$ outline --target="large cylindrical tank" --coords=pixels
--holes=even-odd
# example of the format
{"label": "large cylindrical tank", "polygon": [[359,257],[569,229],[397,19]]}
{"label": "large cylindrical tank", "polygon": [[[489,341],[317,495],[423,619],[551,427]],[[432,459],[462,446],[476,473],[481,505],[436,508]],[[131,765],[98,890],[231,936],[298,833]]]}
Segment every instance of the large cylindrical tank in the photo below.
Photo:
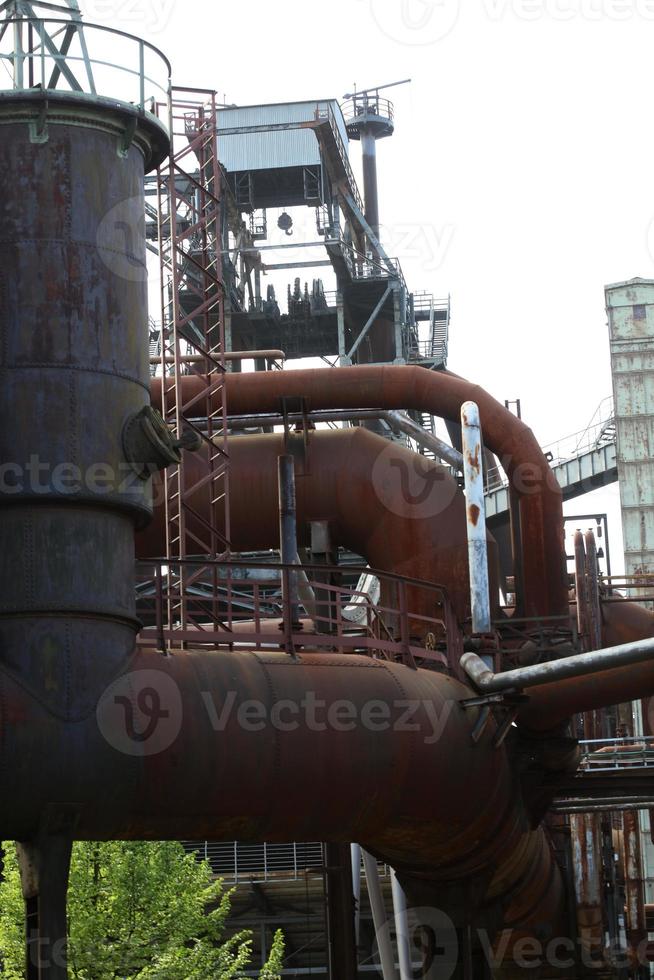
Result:
{"label": "large cylindrical tank", "polygon": [[153,116],[97,97],[19,91],[0,94],[0,418],[0,553],[0,659],[56,713],[73,719],[88,712],[104,682],[132,650],[136,628],[133,582],[133,528],[148,519],[151,507],[149,483],[138,478],[126,460],[122,436],[127,419],[149,403],[147,287],[143,190],[144,172],[161,161],[169,146],[166,133]]}

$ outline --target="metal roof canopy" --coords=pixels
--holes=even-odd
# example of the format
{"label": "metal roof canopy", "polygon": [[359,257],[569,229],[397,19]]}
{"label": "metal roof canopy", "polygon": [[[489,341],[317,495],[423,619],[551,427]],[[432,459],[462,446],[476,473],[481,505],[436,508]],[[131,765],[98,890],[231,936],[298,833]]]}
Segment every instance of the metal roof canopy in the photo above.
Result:
{"label": "metal roof canopy", "polygon": [[[331,108],[346,147],[348,139],[344,118],[339,103],[335,100],[304,100],[306,101],[253,106],[220,107],[218,113],[219,151],[221,162],[228,173],[293,168],[315,167],[321,164],[320,148],[314,132],[309,128],[303,128],[301,124],[315,121],[317,110],[324,112]],[[230,134],[231,129],[242,131]]]}

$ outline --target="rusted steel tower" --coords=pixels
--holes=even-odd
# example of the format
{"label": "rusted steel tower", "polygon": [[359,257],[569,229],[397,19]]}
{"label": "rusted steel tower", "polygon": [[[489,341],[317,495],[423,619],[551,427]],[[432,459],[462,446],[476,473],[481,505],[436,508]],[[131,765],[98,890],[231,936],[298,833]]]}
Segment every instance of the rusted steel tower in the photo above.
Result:
{"label": "rusted steel tower", "polygon": [[[0,94],[0,199],[2,203],[0,314],[2,337],[0,404],[3,417],[14,421],[0,433],[0,457],[8,464],[0,501],[0,548],[12,559],[3,564],[0,639],[4,669],[54,715],[72,724],[89,714],[109,679],[131,656],[138,627],[133,584],[134,529],[148,521],[152,507],[150,483],[134,462],[158,465],[158,439],[148,444],[149,368],[147,360],[147,282],[143,217],[143,172],[157,166],[168,153],[168,133],[148,109],[153,97],[167,99],[170,69],[164,56],[141,40],[81,23],[76,2],[36,15],[38,4],[4,3],[0,53],[13,72],[13,88]],[[20,853],[34,951],[40,935],[59,938],[66,934],[61,892],[75,817],[68,805],[57,806],[55,791]],[[128,58],[107,75],[103,51],[108,40]],[[28,957],[28,977],[66,976],[64,968],[45,973],[37,961]],[[37,752],[24,765],[39,766]]]}

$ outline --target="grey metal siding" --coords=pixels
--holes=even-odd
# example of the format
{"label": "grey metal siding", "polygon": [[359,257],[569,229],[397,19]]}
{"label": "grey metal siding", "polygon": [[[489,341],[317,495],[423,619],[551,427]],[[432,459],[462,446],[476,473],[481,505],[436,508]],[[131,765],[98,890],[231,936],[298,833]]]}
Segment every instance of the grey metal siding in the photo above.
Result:
{"label": "grey metal siding", "polygon": [[[310,130],[292,129],[287,131],[267,132],[219,137],[219,157],[228,172],[251,171],[257,170],[314,166],[320,163],[320,155],[317,137]],[[313,120],[317,109],[324,111],[330,106],[346,146],[348,141],[344,120],[338,103],[334,100],[314,101],[221,109],[218,113],[218,127],[224,129],[251,126],[274,125]]]}

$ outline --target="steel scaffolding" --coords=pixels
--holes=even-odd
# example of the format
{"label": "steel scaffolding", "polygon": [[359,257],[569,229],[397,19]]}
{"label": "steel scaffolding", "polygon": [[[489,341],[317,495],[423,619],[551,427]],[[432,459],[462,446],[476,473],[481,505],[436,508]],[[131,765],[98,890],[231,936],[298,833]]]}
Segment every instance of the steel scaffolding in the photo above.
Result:
{"label": "steel scaffolding", "polygon": [[[211,91],[173,88],[169,122],[173,148],[167,165],[158,172],[159,255],[161,274],[161,365],[162,411],[165,420],[189,446],[193,445],[209,459],[209,470],[199,482],[191,477],[185,452],[179,464],[168,469],[164,478],[166,517],[166,557],[168,565],[168,621],[183,631],[199,624],[192,619],[186,598],[195,579],[212,572],[202,567],[189,571],[183,560],[196,555],[214,562],[229,555],[229,482],[224,378],[225,372],[224,297],[221,238],[223,214],[222,201],[222,173],[218,159],[217,138],[216,92]],[[206,381],[200,392],[185,403],[181,394],[181,377],[193,370]],[[200,516],[196,503],[197,494],[210,485],[211,514]],[[188,516],[193,515],[196,531],[189,530]],[[198,521],[204,532],[197,532]]]}

